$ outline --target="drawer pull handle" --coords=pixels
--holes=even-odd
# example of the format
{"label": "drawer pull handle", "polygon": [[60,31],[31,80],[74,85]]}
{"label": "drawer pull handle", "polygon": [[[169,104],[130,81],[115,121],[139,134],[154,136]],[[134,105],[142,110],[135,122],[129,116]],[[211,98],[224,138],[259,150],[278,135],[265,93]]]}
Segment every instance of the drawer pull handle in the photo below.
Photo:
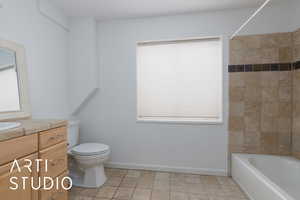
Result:
{"label": "drawer pull handle", "polygon": [[49,141],[57,140],[62,138],[65,136],[61,135],[55,135],[57,136],[53,136],[49,138]]}

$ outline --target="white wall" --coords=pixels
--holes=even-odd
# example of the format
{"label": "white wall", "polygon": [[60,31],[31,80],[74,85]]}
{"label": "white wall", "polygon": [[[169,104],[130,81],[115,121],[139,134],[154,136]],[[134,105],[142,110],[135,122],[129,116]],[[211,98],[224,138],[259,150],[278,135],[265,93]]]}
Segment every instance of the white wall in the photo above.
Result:
{"label": "white wall", "polygon": [[293,22],[292,22],[295,15],[295,6],[297,2],[298,1],[298,6],[297,10],[299,10],[299,0],[285,0],[287,1],[272,1],[259,13],[250,22],[240,33],[240,35],[261,34],[269,33],[286,32],[294,31],[295,30],[295,26]]}
{"label": "white wall", "polygon": [[[79,116],[81,120],[81,141],[96,141],[105,143],[110,145],[112,149],[112,156],[111,163],[121,167],[156,167],[174,170],[186,170],[195,172],[224,174],[226,170],[227,154],[227,122],[228,92],[227,73],[224,73],[224,95],[225,108],[224,125],[184,125],[174,124],[136,123],[136,81],[135,50],[137,41],[171,39],[178,38],[225,35],[225,46],[227,50],[227,42],[226,37],[234,31],[246,16],[248,12],[234,12],[226,14],[215,12],[217,13],[144,19],[103,22],[98,23],[98,39],[100,66],[100,91],[91,101]],[[227,72],[228,57],[226,49],[224,71]]]}
{"label": "white wall", "polygon": [[97,41],[97,26],[96,21],[92,18],[81,18],[77,17],[71,19],[69,29],[70,27],[69,48],[69,70],[68,68],[69,75],[68,88],[70,113],[73,114],[79,111],[84,104],[93,94],[97,90],[98,86],[98,82]]}
{"label": "white wall", "polygon": [[44,17],[38,12],[36,0],[28,0],[24,1],[16,0],[3,0],[3,8],[0,8],[0,38],[8,40],[14,41],[25,46],[28,69],[30,96],[33,117],[38,118],[64,118],[68,116],[67,91],[67,71],[67,49],[68,33],[60,27],[55,24]]}
{"label": "white wall", "polygon": [[[81,122],[81,142],[91,141],[96,142],[102,142],[111,145],[112,153],[110,164],[117,167],[150,168],[178,171],[186,171],[210,174],[225,174],[227,166],[227,147],[228,83],[228,75],[227,71],[228,55],[227,37],[231,35],[255,9],[248,9],[244,10],[206,13],[190,15],[124,20],[98,22],[98,39],[100,67],[100,91],[86,106],[79,115]],[[224,78],[224,103],[225,111],[223,125],[194,125],[151,123],[136,123],[136,41],[173,39],[191,37],[211,36],[223,35],[225,39]],[[284,24],[274,24],[264,29],[261,23],[247,31],[254,33],[273,32],[280,29],[284,30],[288,27]],[[267,21],[273,20],[275,15],[278,19],[289,18],[278,9],[265,15]]]}
{"label": "white wall", "polygon": [[67,30],[69,29],[69,18],[67,17],[66,16],[61,8],[54,4],[52,0],[37,0],[38,2],[39,9],[42,15],[43,15],[48,18],[55,23],[63,28]]}
{"label": "white wall", "polygon": [[292,19],[292,25],[293,31],[294,31],[300,28],[300,11],[299,13],[300,5],[300,1],[298,0],[290,0],[293,1],[292,8],[291,10],[293,14]]}

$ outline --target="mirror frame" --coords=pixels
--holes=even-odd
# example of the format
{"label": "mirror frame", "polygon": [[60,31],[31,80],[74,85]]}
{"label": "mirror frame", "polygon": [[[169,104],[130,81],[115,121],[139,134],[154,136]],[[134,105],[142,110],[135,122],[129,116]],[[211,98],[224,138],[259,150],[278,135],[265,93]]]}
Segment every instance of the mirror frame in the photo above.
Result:
{"label": "mirror frame", "polygon": [[15,52],[16,62],[17,73],[19,94],[20,104],[20,111],[4,112],[0,112],[0,121],[6,121],[16,119],[30,118],[31,116],[31,110],[29,98],[28,87],[28,80],[26,63],[25,54],[25,50],[23,46],[11,41],[3,40],[0,39],[0,48],[3,48],[8,49]]}

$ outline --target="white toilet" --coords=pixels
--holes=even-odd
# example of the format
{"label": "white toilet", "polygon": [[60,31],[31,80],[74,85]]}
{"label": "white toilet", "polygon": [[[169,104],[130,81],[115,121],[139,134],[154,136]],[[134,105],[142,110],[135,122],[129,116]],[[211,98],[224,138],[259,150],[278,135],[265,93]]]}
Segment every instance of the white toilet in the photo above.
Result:
{"label": "white toilet", "polygon": [[110,150],[109,146],[104,144],[96,143],[84,143],[78,145],[79,131],[79,121],[70,120],[68,130],[68,152],[75,162],[71,161],[70,166],[70,176],[72,179],[73,185],[76,186],[88,188],[95,188],[99,187],[104,184],[107,179],[105,174],[103,165],[105,161],[109,158]]}

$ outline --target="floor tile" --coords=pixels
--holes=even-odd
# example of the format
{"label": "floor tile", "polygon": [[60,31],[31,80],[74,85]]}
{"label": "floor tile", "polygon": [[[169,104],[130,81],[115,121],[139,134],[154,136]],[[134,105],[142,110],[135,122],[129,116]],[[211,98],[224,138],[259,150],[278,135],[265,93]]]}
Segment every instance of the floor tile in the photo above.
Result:
{"label": "floor tile", "polygon": [[109,177],[106,182],[105,185],[106,186],[118,187],[121,183],[123,179],[124,178],[118,177]]}
{"label": "floor tile", "polygon": [[120,185],[120,187],[124,187],[135,188],[138,182],[138,178],[130,177],[125,177],[122,181]]}
{"label": "floor tile", "polygon": [[189,200],[189,197],[187,193],[177,192],[171,192],[170,195],[170,199],[173,200]]}
{"label": "floor tile", "polygon": [[117,190],[119,188],[115,187],[108,186],[105,186],[101,187],[96,195],[96,197],[107,198],[112,198]]}
{"label": "floor tile", "polygon": [[150,200],[151,194],[151,190],[145,189],[136,189],[134,192],[132,200]]}
{"label": "floor tile", "polygon": [[113,198],[115,199],[122,200],[130,200],[132,197],[134,190],[134,188],[119,188],[115,194]]}
{"label": "floor tile", "polygon": [[154,190],[152,191],[151,200],[170,200],[170,192],[168,191],[156,190]]}
{"label": "floor tile", "polygon": [[93,189],[86,189],[78,187],[73,187],[70,192],[69,200],[248,200],[245,194],[235,182],[232,178],[228,177],[214,176],[204,176],[195,174],[175,173],[160,172],[141,170],[111,169],[105,169],[109,180],[101,187]]}
{"label": "floor tile", "polygon": [[80,193],[79,195],[81,196],[94,197],[95,197],[98,191],[98,189],[83,189]]}

